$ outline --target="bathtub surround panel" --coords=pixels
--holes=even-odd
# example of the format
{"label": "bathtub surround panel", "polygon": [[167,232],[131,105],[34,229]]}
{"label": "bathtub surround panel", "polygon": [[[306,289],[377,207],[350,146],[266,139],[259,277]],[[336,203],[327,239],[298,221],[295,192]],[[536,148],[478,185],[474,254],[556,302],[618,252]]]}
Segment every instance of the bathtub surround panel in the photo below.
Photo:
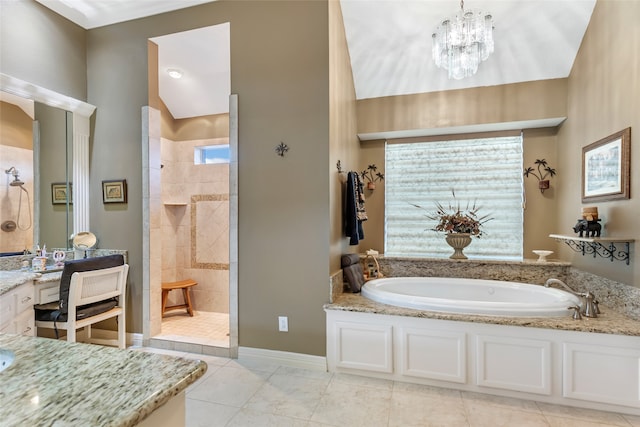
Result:
{"label": "bathtub surround panel", "polygon": [[[637,336],[628,336],[498,325],[490,322],[474,323],[408,316],[399,316],[335,310],[327,306],[327,361],[330,372],[350,374],[518,398],[563,405],[640,415],[640,344]],[[415,375],[403,366],[406,360],[418,360],[440,352],[449,356],[431,360],[432,364]],[[434,335],[444,333],[461,341],[457,346],[448,341],[433,340]],[[377,334],[347,334],[348,340],[343,337],[344,333],[365,328]],[[430,341],[430,347],[426,353],[424,346],[414,345],[417,337]],[[399,338],[410,328],[414,337],[414,342]],[[469,369],[465,372],[452,368],[452,360]],[[449,381],[452,372],[457,374]],[[634,332],[640,332],[637,325]]]}

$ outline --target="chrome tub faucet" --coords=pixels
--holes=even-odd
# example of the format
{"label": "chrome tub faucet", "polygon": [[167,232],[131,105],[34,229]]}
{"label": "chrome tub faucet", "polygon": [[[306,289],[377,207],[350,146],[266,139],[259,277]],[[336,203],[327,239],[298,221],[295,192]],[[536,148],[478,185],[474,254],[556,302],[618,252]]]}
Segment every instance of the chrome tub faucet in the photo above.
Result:
{"label": "chrome tub faucet", "polygon": [[[567,291],[582,298],[581,310],[574,313],[574,319],[580,319],[579,313],[584,317],[597,318],[600,311],[598,306],[598,302],[595,298],[594,294],[588,291],[585,293],[576,292],[569,287],[561,280],[554,278],[550,278],[545,282],[544,286],[549,288],[551,284],[557,284],[563,287]],[[568,309],[575,309],[574,307],[570,307]]]}

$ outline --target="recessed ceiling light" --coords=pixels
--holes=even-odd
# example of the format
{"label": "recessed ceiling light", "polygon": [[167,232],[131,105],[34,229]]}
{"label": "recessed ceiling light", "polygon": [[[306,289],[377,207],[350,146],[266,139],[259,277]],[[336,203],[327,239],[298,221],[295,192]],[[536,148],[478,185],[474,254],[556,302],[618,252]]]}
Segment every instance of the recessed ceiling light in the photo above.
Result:
{"label": "recessed ceiling light", "polygon": [[171,69],[167,69],[167,74],[168,72],[169,76],[175,79],[178,79],[182,77],[183,76],[183,72],[181,70],[173,68],[169,68]]}

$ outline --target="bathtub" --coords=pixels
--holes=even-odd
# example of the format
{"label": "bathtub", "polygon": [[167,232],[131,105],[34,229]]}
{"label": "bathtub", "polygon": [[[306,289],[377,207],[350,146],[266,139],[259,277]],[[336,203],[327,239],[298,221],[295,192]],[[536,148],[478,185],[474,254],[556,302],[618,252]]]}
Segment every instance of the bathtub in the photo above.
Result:
{"label": "bathtub", "polygon": [[361,289],[362,296],[377,302],[402,307],[430,311],[464,314],[518,317],[541,317],[570,316],[574,312],[567,307],[579,305],[581,301],[579,297],[563,290],[536,285],[513,282],[475,279],[423,277],[377,278],[368,282]]}

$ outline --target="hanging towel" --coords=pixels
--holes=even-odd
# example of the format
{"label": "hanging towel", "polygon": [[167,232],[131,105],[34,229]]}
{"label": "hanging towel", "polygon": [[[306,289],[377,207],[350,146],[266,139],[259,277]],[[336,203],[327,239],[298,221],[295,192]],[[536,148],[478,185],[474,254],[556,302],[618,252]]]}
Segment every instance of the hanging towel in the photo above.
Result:
{"label": "hanging towel", "polygon": [[363,221],[367,220],[367,215],[364,206],[364,189],[358,173],[352,171],[347,174],[347,184],[345,206],[345,235],[350,238],[350,245],[357,245],[360,240],[364,239],[364,234],[362,224]]}

